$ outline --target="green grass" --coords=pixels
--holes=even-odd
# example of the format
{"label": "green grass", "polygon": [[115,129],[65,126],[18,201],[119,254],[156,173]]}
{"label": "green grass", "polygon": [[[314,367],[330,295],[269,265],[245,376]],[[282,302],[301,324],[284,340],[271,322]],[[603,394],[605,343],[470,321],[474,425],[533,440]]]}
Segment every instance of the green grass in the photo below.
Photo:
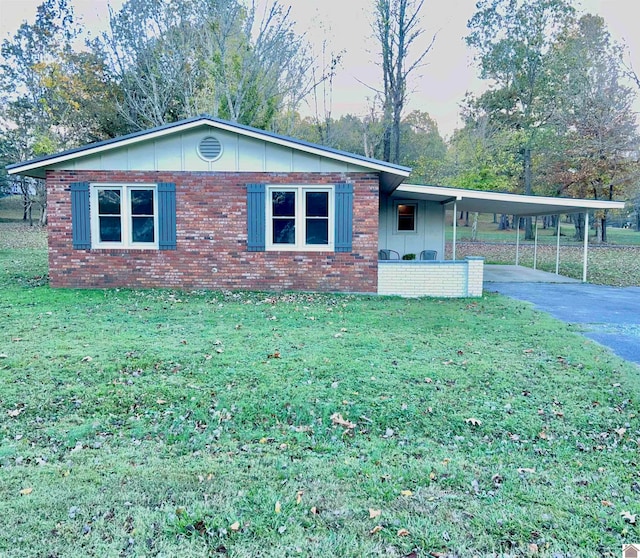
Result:
{"label": "green grass", "polygon": [[[608,227],[609,245],[590,245],[588,251],[588,269],[587,280],[591,283],[625,287],[640,285],[640,234],[632,230]],[[471,228],[462,226],[457,228],[457,241],[456,258],[460,259],[466,256],[484,256],[486,264],[499,264],[514,265],[516,254],[516,231],[497,231],[497,225],[491,222],[492,215],[482,214],[479,218],[477,241],[470,242]],[[556,272],[556,241],[555,230],[539,228],[537,255],[534,256],[534,242],[523,240],[524,235],[522,230],[520,237],[520,265],[533,268],[535,256],[537,268],[545,271]],[[583,271],[583,243],[573,240],[574,228],[571,224],[562,223],[561,232],[560,259],[559,274],[582,280]],[[448,242],[445,257],[451,258],[452,226],[448,225],[446,233]]]}
{"label": "green grass", "polygon": [[[639,529],[619,516],[624,511],[638,514],[639,469],[638,370],[559,322],[496,294],[473,300],[411,300],[370,296],[110,290],[52,290],[46,283],[46,250],[2,248],[0,257],[0,513],[5,519],[0,538],[0,555],[13,557],[158,556],[184,557],[237,556],[429,556],[435,553],[451,556],[618,556],[622,543],[640,540]],[[0,233],[7,244],[14,233],[2,226]],[[341,426],[336,414],[354,425]]]}
{"label": "green grass", "polygon": [[[517,231],[513,229],[502,231],[498,229],[498,224],[493,222],[493,214],[479,214],[478,220],[477,237],[477,242],[489,242],[516,243],[517,237]],[[640,245],[640,233],[632,229],[624,229],[619,227],[607,226],[607,244],[613,245],[636,246]],[[573,224],[567,222],[564,217],[561,221],[561,244],[565,246],[582,246],[582,241],[574,240],[575,228]],[[541,221],[539,219],[538,232],[538,243],[556,245],[557,240],[555,227],[544,229]],[[464,220],[459,220],[456,232],[456,236],[459,241],[470,241],[472,237],[472,217],[470,214],[469,226],[464,226]],[[451,222],[452,216],[451,212],[447,212],[446,240],[451,243],[453,236],[453,228]],[[524,231],[520,230],[520,242],[525,245],[534,243],[532,241],[524,241]],[[593,229],[590,230],[590,238],[594,235]]]}

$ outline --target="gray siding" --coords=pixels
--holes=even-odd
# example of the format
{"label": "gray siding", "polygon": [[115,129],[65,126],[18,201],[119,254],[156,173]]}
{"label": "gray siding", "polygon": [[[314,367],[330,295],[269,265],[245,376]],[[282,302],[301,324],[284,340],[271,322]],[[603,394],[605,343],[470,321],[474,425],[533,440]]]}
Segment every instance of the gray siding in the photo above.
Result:
{"label": "gray siding", "polygon": [[[222,130],[215,130],[206,125],[176,134],[151,139],[126,146],[83,157],[54,165],[50,168],[61,170],[121,170],[194,171],[247,172],[371,172],[367,168],[303,152],[257,139]],[[206,161],[198,154],[198,146],[201,140],[208,136],[216,136],[222,144],[222,154],[216,161]]]}
{"label": "gray siding", "polygon": [[[379,249],[389,249],[397,251],[401,256],[408,253],[415,253],[417,258],[421,251],[427,249],[437,251],[439,260],[445,259],[444,207],[436,202],[411,199],[398,194],[390,196],[380,195]],[[396,232],[396,214],[395,210],[396,204],[401,202],[416,203],[418,207],[416,224],[417,232]]]}

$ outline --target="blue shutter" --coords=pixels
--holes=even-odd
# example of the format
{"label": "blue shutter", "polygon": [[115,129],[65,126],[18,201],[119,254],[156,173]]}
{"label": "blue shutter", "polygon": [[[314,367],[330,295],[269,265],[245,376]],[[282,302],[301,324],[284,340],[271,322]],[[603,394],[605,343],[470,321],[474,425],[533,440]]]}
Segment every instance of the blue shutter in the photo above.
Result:
{"label": "blue shutter", "polygon": [[76,182],[70,184],[71,196],[72,241],[72,245],[74,249],[91,249],[90,197],[89,182]]}
{"label": "blue shutter", "polygon": [[266,221],[265,184],[247,184],[247,250],[252,252],[261,251],[265,251],[266,225]]}
{"label": "blue shutter", "polygon": [[353,184],[342,183],[335,186],[335,252],[352,252],[352,247],[353,209]]}
{"label": "blue shutter", "polygon": [[176,250],[176,188],[174,183],[158,183],[157,187],[158,203],[158,229],[159,233],[158,246],[160,250]]}

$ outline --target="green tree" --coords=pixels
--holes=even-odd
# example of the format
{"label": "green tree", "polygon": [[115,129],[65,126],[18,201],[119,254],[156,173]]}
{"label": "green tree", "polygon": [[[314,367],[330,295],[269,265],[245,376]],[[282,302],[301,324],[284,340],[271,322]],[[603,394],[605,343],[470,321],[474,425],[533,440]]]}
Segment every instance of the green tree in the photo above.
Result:
{"label": "green tree", "polygon": [[[522,191],[526,194],[533,194],[533,154],[538,130],[548,122],[556,110],[558,97],[550,51],[557,40],[573,21],[574,10],[566,0],[481,0],[478,4],[478,10],[468,23],[470,33],[466,38],[467,44],[476,49],[481,78],[493,81],[493,87],[478,99],[478,105],[482,107],[494,126],[517,131],[519,139],[518,152],[522,167]],[[527,228],[527,238],[533,236],[529,221]]]}
{"label": "green tree", "polygon": [[[585,14],[558,43],[553,53],[558,67],[555,74],[562,76],[560,105],[561,109],[555,113],[552,122],[560,139],[560,150],[546,160],[551,162],[551,177],[559,186],[562,193],[578,197],[588,197],[611,200],[618,197],[632,197],[628,187],[636,185],[638,177],[637,149],[638,145],[637,121],[632,106],[636,94],[620,82],[625,68],[622,64],[622,50],[611,38],[601,17]],[[596,241],[606,242],[606,213],[601,213],[596,218]],[[584,232],[579,226],[576,232],[580,238]]]}

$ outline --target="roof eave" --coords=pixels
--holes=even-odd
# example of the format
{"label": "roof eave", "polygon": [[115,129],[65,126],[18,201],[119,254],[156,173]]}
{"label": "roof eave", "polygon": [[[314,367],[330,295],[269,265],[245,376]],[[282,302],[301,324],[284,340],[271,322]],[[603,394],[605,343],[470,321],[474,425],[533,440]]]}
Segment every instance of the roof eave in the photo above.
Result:
{"label": "roof eave", "polygon": [[410,168],[371,159],[357,155],[263,131],[258,129],[229,122],[219,120],[206,116],[202,116],[144,131],[96,143],[40,158],[34,159],[24,162],[7,165],[6,169],[9,174],[20,174],[37,178],[44,178],[47,167],[78,158],[97,154],[108,150],[125,147],[129,145],[149,140],[204,125],[247,136],[319,156],[370,169],[374,171],[400,177],[400,184],[410,173]]}

